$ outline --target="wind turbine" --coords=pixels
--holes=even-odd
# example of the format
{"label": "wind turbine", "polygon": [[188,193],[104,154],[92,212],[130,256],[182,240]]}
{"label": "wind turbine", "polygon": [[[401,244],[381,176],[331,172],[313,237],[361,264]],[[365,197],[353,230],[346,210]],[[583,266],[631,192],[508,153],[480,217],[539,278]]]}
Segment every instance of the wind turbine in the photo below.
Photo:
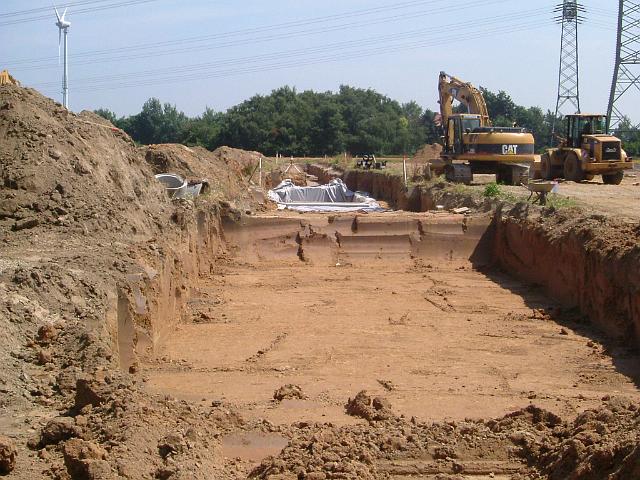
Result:
{"label": "wind turbine", "polygon": [[56,14],[57,20],[56,24],[59,29],[59,43],[58,47],[59,52],[58,59],[60,64],[60,50],[63,31],[64,33],[64,69],[62,86],[63,102],[63,106],[68,109],[68,41],[67,43],[68,30],[71,25],[71,23],[65,19],[67,9],[66,7],[61,17],[56,7],[54,5],[54,9]]}

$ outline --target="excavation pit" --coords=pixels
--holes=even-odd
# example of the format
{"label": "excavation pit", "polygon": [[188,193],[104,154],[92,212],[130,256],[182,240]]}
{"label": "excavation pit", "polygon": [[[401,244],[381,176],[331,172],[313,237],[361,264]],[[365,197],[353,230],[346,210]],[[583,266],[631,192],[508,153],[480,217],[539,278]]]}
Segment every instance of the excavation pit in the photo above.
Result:
{"label": "excavation pit", "polygon": [[[155,354],[167,361],[148,365],[148,390],[206,404],[217,398],[239,410],[246,419],[266,419],[278,425],[302,421],[350,424],[363,421],[345,414],[344,403],[361,389],[386,396],[397,413],[426,420],[495,418],[533,403],[570,418],[585,409],[597,406],[605,395],[624,395],[638,400],[638,356],[623,349],[610,349],[596,329],[581,322],[576,312],[552,300],[543,288],[524,283],[495,267],[495,228],[491,217],[399,212],[380,214],[295,214],[244,218],[238,223],[227,221],[222,227],[230,254],[199,287],[189,305],[189,315],[157,343]],[[272,393],[285,384],[299,385],[306,398],[274,402]]]}

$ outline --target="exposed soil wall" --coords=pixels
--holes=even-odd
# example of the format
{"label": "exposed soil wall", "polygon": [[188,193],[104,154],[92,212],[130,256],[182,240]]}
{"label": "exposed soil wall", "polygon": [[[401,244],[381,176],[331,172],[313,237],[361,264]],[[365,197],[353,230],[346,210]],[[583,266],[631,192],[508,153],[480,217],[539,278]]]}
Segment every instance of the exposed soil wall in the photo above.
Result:
{"label": "exposed soil wall", "polygon": [[639,228],[611,221],[601,216],[590,216],[578,210],[562,212],[530,206],[503,211],[495,200],[474,198],[470,193],[452,191],[444,185],[418,186],[407,190],[399,176],[392,176],[379,171],[339,171],[312,164],[309,171],[323,181],[328,181],[332,178],[341,177],[351,189],[368,191],[376,198],[387,201],[396,208],[414,211],[426,211],[435,209],[436,205],[443,205],[446,209],[463,206],[482,211],[496,209],[494,227],[486,234],[492,236],[494,258],[498,265],[513,276],[544,287],[550,296],[570,307],[576,307],[606,334],[616,338],[631,339],[636,346],[640,346],[640,253],[635,240],[640,232]]}
{"label": "exposed soil wall", "polygon": [[[493,257],[499,266],[516,277],[545,287],[550,296],[570,307],[576,307],[609,336],[620,338],[632,338],[640,346],[640,257],[635,249],[627,252],[605,247],[596,232],[583,223],[557,222],[553,225],[544,224],[539,217],[519,216],[517,211],[495,213],[494,227],[485,233],[493,244]],[[123,311],[120,305],[118,319],[118,340],[121,356],[129,359],[131,354],[122,349],[124,345],[133,345],[129,336],[132,332],[127,326],[127,318],[133,318],[136,326],[150,326],[151,337],[143,330],[136,332],[141,343],[137,349],[138,353],[154,346],[173,329],[182,316],[191,291],[197,288],[198,277],[211,271],[215,258],[225,250],[219,215],[200,211],[195,225],[186,225],[182,236],[172,242],[173,248],[167,249],[159,271],[144,267],[140,274],[131,276],[125,290],[120,289],[120,297],[126,298],[127,308]]]}
{"label": "exposed soil wall", "polygon": [[634,341],[640,347],[640,252],[637,247],[627,248],[634,243],[626,241],[637,238],[638,228],[609,224],[601,218],[586,218],[558,213],[548,218],[514,209],[508,213],[497,212],[495,220],[494,256],[501,267],[516,277],[544,286],[552,297],[570,306],[576,306],[596,325],[610,336]]}
{"label": "exposed soil wall", "polygon": [[436,205],[441,205],[446,209],[461,207],[468,207],[477,211],[488,212],[494,208],[496,202],[490,199],[480,198],[470,192],[454,191],[450,188],[450,184],[442,182],[428,186],[417,184],[406,187],[400,176],[389,174],[384,171],[368,170],[350,170],[344,171],[320,165],[308,165],[308,173],[317,176],[319,183],[326,183],[336,178],[341,178],[351,190],[368,192],[373,197],[387,202],[395,209],[416,212],[423,212],[436,209]]}
{"label": "exposed soil wall", "polygon": [[406,188],[401,177],[394,175],[390,175],[383,171],[370,171],[352,170],[342,171],[336,170],[319,165],[308,165],[308,173],[317,176],[320,183],[326,183],[335,178],[341,178],[349,188],[354,191],[363,191],[380,200],[386,201],[397,209],[409,211],[424,211],[421,207],[421,198],[419,189],[414,187]]}
{"label": "exposed soil wall", "polygon": [[188,302],[197,290],[201,276],[209,274],[213,267],[216,257],[224,252],[219,210],[209,204],[207,209],[197,211],[179,210],[172,219],[181,227],[180,232],[160,244],[150,243],[146,252],[142,252],[138,262],[141,272],[128,275],[125,283],[118,287],[117,325],[114,325],[120,367],[124,370],[136,370],[139,357],[154,354],[158,345],[167,338],[186,314]]}

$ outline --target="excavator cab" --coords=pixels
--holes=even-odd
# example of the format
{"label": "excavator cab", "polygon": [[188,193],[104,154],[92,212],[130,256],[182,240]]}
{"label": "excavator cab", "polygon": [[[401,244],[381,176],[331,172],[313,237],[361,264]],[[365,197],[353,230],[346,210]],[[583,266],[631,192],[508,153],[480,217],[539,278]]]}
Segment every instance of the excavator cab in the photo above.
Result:
{"label": "excavator cab", "polygon": [[584,142],[584,136],[589,135],[603,134],[605,129],[605,117],[602,115],[588,115],[579,114],[575,115],[566,115],[566,131],[567,147],[572,148],[581,148]]}
{"label": "excavator cab", "polygon": [[447,132],[445,146],[446,151],[451,153],[460,154],[464,153],[464,147],[463,134],[469,134],[481,128],[481,119],[480,115],[461,114],[459,115],[453,115],[448,118]]}

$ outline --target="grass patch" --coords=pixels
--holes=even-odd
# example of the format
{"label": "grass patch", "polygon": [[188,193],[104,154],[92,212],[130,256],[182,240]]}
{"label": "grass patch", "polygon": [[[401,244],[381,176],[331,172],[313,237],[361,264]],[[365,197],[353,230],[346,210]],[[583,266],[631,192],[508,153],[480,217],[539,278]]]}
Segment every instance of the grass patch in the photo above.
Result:
{"label": "grass patch", "polygon": [[519,195],[511,192],[500,192],[499,198],[506,203],[512,204],[516,204],[522,202],[526,202],[529,196],[528,194]]}
{"label": "grass patch", "polygon": [[578,206],[578,202],[576,200],[553,193],[550,193],[547,197],[546,207],[557,210],[562,209],[569,208],[573,208]]}
{"label": "grass patch", "polygon": [[338,154],[329,160],[329,165],[335,168],[347,169],[351,168],[355,169],[355,162],[352,156],[349,155],[345,157],[343,154]]}
{"label": "grass patch", "polygon": [[461,183],[456,183],[451,185],[450,189],[453,193],[458,194],[467,194],[474,193],[475,189],[471,186],[466,185]]}
{"label": "grass patch", "polygon": [[483,192],[483,196],[487,198],[496,198],[500,196],[503,194],[502,190],[498,184],[494,182],[493,182],[486,185],[484,190]]}

